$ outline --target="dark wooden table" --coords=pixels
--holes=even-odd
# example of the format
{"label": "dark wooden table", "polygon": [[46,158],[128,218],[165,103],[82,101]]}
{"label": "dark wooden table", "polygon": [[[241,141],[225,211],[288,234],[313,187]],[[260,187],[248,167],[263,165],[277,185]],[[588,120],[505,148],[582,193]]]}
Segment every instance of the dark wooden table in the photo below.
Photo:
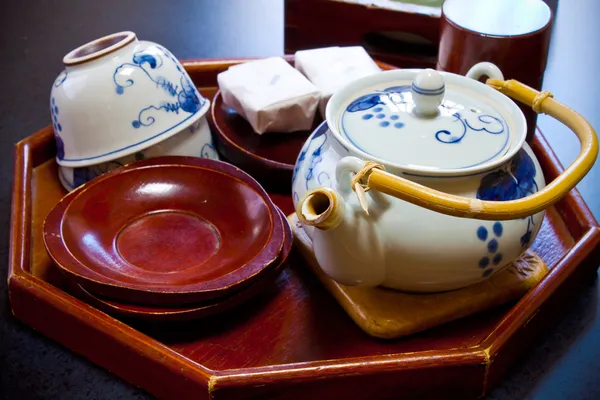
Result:
{"label": "dark wooden table", "polygon": [[[208,58],[282,55],[283,51],[283,0],[180,0],[171,2],[155,0],[111,0],[97,1],[55,0],[23,0],[16,2],[5,2],[0,13],[0,191],[0,399],[150,398],[149,395],[38,334],[12,317],[6,294],[6,270],[13,153],[13,144],[51,122],[47,108],[50,85],[60,70],[62,56],[72,48],[103,35],[122,30],[134,30],[139,38],[160,42],[180,58]],[[600,395],[600,322],[598,314],[598,282],[591,282],[569,313],[524,359],[487,398],[492,399],[599,399]],[[560,1],[551,47],[550,57],[544,85],[559,99],[584,115],[595,127],[600,127],[600,115],[597,102],[600,98],[600,80],[595,67],[600,64],[600,48],[595,41],[600,35],[600,3],[595,0],[580,0],[576,2]],[[563,162],[568,165],[578,152],[578,142],[570,131],[543,115],[537,122]],[[578,187],[596,216],[600,216],[600,165],[597,165]]]}

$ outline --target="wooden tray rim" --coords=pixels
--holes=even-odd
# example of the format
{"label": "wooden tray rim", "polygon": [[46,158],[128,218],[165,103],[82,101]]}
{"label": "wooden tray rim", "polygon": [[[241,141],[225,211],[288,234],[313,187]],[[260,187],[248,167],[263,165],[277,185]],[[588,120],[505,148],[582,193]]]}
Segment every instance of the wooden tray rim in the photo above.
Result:
{"label": "wooden tray rim", "polygon": [[[18,286],[35,297],[57,306],[76,308],[84,314],[68,313],[84,324],[109,333],[113,338],[158,363],[163,363],[188,379],[208,385],[209,392],[219,384],[236,386],[249,383],[253,385],[267,384],[274,379],[300,381],[352,372],[352,374],[374,374],[381,371],[431,368],[465,365],[490,365],[512,333],[534,316],[540,305],[574,272],[581,261],[588,257],[600,242],[600,227],[577,190],[573,190],[562,202],[573,209],[578,217],[576,223],[581,235],[571,232],[576,242],[540,283],[508,311],[492,332],[477,345],[471,347],[335,359],[238,369],[212,370],[185,357],[156,340],[72,297],[58,288],[30,274],[27,269],[30,262],[31,226],[31,191],[30,183],[35,165],[32,144],[42,142],[53,142],[53,131],[51,126],[47,126],[33,135],[18,142],[15,147],[14,175],[12,201],[8,278],[9,294]],[[186,60],[182,63],[188,71],[198,68],[217,71],[229,66],[255,58],[235,58],[237,59]],[[562,171],[559,161],[539,130],[534,137],[533,147],[536,151],[544,151],[554,166],[545,171],[551,179]],[[287,56],[288,61],[294,58]]]}

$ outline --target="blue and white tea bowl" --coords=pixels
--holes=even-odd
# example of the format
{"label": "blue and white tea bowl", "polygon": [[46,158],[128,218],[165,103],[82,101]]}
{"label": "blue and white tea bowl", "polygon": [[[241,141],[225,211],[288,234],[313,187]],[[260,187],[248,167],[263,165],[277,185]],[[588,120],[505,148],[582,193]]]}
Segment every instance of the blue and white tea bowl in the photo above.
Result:
{"label": "blue and white tea bowl", "polygon": [[[138,40],[133,32],[119,32],[90,42],[68,53],[63,60],[66,69],[58,75],[52,87],[50,101],[51,113],[57,147],[57,163],[61,166],[71,168],[85,167],[109,162],[138,153],[171,137],[204,119],[210,102],[201,95],[180,63],[167,49],[155,43]],[[213,146],[208,136],[205,143]]]}
{"label": "blue and white tea bowl", "polygon": [[58,174],[60,182],[67,191],[71,191],[91,180],[113,169],[138,161],[151,158],[170,155],[175,156],[187,156],[205,158],[219,160],[218,155],[212,144],[211,133],[206,118],[200,118],[198,121],[177,134],[165,140],[147,148],[126,156],[110,161],[93,165],[81,167],[66,167],[59,164],[59,169]]}

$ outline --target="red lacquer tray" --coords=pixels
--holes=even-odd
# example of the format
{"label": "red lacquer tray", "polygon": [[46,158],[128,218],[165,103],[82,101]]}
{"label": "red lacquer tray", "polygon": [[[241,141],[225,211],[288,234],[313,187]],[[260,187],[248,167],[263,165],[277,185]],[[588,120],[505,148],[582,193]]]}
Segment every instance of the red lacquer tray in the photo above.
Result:
{"label": "red lacquer tray", "polygon": [[[387,341],[375,339],[363,333],[321,286],[297,254],[292,254],[289,265],[270,290],[239,308],[218,316],[187,323],[155,324],[116,320],[68,294],[61,276],[48,257],[42,242],[42,223],[51,208],[65,193],[56,177],[55,150],[52,128],[48,127],[17,144],[16,151],[10,250],[9,291],[13,313],[27,324],[134,384],[161,398],[229,399],[268,398],[320,399],[433,398],[477,398],[488,392],[517,360],[559,319],[571,300],[577,298],[580,288],[594,278],[599,260],[600,229],[576,190],[550,209],[533,248],[551,268],[550,273],[519,302],[492,310],[399,340]],[[238,61],[185,62],[188,72],[205,96],[211,99],[216,90],[216,74]],[[549,182],[561,171],[561,167],[539,131],[531,143]],[[290,195],[273,193],[274,200],[287,213],[292,212]]]}

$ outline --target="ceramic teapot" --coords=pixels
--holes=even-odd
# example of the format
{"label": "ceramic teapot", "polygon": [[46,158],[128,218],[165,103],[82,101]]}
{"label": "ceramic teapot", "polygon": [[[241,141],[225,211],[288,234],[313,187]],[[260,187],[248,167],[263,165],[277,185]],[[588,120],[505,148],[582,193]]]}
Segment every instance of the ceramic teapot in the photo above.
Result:
{"label": "ceramic teapot", "polygon": [[[352,82],[333,95],[326,108],[326,121],[308,138],[297,160],[292,181],[293,198],[299,220],[312,240],[315,256],[322,270],[337,282],[347,285],[380,286],[410,292],[434,292],[456,289],[482,281],[497,273],[517,258],[531,245],[541,226],[545,209],[568,193],[588,172],[597,158],[598,146],[595,132],[584,118],[556,101],[548,92],[538,92],[513,80],[505,81],[500,70],[491,63],[476,64],[465,76],[431,70],[406,69],[382,72]],[[581,153],[562,175],[547,185],[535,155],[525,141],[526,123],[521,110],[508,96],[560,120],[575,132],[581,141]],[[490,77],[485,84],[477,80],[484,75]]]}

